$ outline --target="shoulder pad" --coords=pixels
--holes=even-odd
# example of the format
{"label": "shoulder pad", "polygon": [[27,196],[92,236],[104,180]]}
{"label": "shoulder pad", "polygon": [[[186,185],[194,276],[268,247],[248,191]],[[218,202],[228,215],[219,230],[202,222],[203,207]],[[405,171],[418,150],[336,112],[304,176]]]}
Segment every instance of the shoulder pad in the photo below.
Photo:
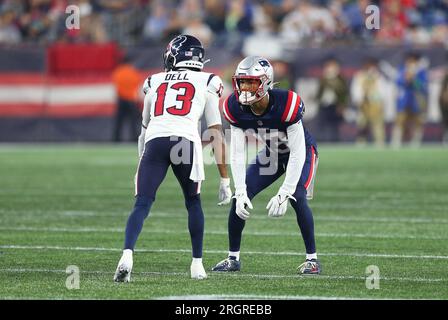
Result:
{"label": "shoulder pad", "polygon": [[234,94],[232,94],[224,100],[222,110],[224,117],[229,123],[234,125],[237,124],[237,121],[234,115],[233,109],[232,107],[235,102]]}
{"label": "shoulder pad", "polygon": [[288,91],[287,102],[286,100],[285,108],[282,115],[281,120],[283,122],[291,123],[291,124],[299,121],[302,117],[305,109],[304,104],[300,96],[296,93],[292,91]]}
{"label": "shoulder pad", "polygon": [[207,90],[212,93],[216,95],[220,98],[221,98],[223,91],[223,87],[224,89],[223,83],[220,77],[214,74],[210,74],[210,75],[207,81]]}
{"label": "shoulder pad", "polygon": [[142,89],[143,92],[146,96],[146,94],[149,90],[151,87],[151,76],[149,76],[144,82]]}

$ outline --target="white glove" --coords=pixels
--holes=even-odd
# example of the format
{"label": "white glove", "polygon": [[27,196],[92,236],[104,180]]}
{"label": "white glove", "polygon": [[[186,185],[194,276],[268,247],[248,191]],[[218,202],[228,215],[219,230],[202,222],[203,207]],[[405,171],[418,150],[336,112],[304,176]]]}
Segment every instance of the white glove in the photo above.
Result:
{"label": "white glove", "polygon": [[243,193],[239,193],[235,194],[234,198],[236,199],[236,213],[241,219],[246,220],[249,218],[250,214],[251,213],[246,210],[246,206],[251,209],[253,209],[253,206],[250,200],[247,196],[247,192],[241,192]]}
{"label": "white glove", "polygon": [[286,212],[288,207],[288,199],[292,199],[295,201],[297,200],[291,195],[287,193],[280,191],[273,197],[272,197],[267,206],[266,209],[268,209],[268,216],[273,217],[279,217],[284,216]]}
{"label": "white glove", "polygon": [[226,205],[230,203],[232,196],[232,192],[230,186],[230,178],[221,178],[220,180],[219,193],[218,197],[220,202],[219,201],[218,206]]}

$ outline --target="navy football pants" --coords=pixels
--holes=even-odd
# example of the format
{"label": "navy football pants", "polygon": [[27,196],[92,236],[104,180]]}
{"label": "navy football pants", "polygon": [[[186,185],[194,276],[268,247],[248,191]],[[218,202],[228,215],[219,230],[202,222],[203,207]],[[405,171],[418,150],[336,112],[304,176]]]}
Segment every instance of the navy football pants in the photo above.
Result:
{"label": "navy football pants", "polygon": [[142,229],[144,221],[148,215],[152,204],[155,200],[157,190],[164,179],[170,165],[182,189],[188,214],[188,226],[192,243],[192,252],[194,258],[202,258],[202,250],[204,226],[204,217],[201,205],[199,191],[200,185],[189,178],[192,167],[193,157],[193,143],[185,138],[171,137],[162,137],[153,139],[147,142],[137,170],[136,183],[136,199],[134,207],[128,219],[126,228],[124,249],[134,249],[138,237]]}
{"label": "navy football pants", "polygon": [[[298,225],[300,229],[305,244],[306,252],[310,254],[316,252],[314,233],[314,223],[311,209],[309,208],[306,196],[306,190],[312,179],[314,165],[313,160],[318,156],[313,146],[307,146],[305,161],[297,187],[293,195],[298,201],[290,200],[291,205],[295,211]],[[269,186],[285,173],[289,157],[289,154],[281,155],[278,158],[277,171],[270,175],[264,175],[260,174],[260,169],[267,166],[260,163],[260,154],[264,154],[263,150],[256,158],[253,164],[251,164],[247,170],[246,175],[247,194],[251,200],[260,192]],[[241,219],[236,213],[236,201],[234,198],[229,215],[228,223],[229,237],[229,251],[240,251],[242,234],[245,224],[245,220]]]}

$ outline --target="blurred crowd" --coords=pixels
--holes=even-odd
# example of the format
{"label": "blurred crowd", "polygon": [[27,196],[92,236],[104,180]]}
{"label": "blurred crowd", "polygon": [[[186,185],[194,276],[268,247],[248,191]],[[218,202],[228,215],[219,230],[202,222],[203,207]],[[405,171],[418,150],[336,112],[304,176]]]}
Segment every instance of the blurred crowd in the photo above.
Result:
{"label": "blurred crowd", "polygon": [[[368,43],[383,45],[407,45],[412,48],[435,45],[443,45],[448,49],[448,0],[239,0],[2,0],[0,4],[0,45],[68,43],[96,43],[115,42],[122,46],[142,45],[163,46],[174,36],[181,33],[190,34],[199,38],[205,46],[217,45],[229,50],[241,48],[251,38],[262,39],[262,47],[268,39],[281,40],[283,48],[320,47]],[[399,147],[404,140],[418,145],[422,140],[423,130],[428,102],[428,62],[423,58],[410,54],[393,74],[385,72],[378,61],[371,59],[350,79],[345,80],[341,73],[340,61],[329,59],[324,64],[316,95],[310,98],[318,103],[318,121],[325,141],[342,141],[341,130],[350,106],[356,106],[357,142],[373,141],[376,145],[384,145],[389,135],[391,144]],[[384,113],[386,82],[392,83],[397,92],[395,119],[390,133],[386,134]],[[448,73],[445,69],[438,100],[444,130],[444,141],[448,141]],[[288,65],[279,61],[274,61],[277,81],[286,88],[295,86],[289,78]],[[366,26],[366,9],[370,4],[379,7],[379,29],[369,30]],[[67,28],[67,21],[72,13],[79,13],[80,28]],[[116,123],[116,132],[121,131],[121,120]],[[119,133],[113,138],[119,141]],[[77,8],[73,12],[66,8]]]}
{"label": "blurred crowd", "polygon": [[[93,42],[97,43],[115,41],[121,45],[133,45],[149,43],[164,43],[175,34],[184,33],[195,35],[207,45],[228,39],[243,38],[249,35],[274,35],[280,38],[285,44],[293,47],[330,45],[334,43],[361,42],[376,42],[384,44],[406,44],[428,45],[439,43],[448,44],[448,0],[388,0],[380,1],[360,0],[356,1],[350,0],[2,0],[0,6],[0,43],[7,44],[33,43],[44,44],[56,42]],[[367,16],[366,7],[372,4],[380,8],[380,30],[367,30],[365,23]],[[66,19],[72,12],[66,12],[66,8],[71,5],[79,7],[80,29],[66,29]]]}
{"label": "blurred crowd", "polygon": [[[422,144],[429,103],[429,62],[427,58],[416,52],[409,51],[404,58],[402,63],[398,68],[394,69],[384,61],[378,61],[373,58],[365,59],[363,66],[356,72],[350,82],[342,75],[339,60],[330,57],[323,65],[323,72],[319,80],[317,94],[313,97],[318,105],[317,119],[321,137],[325,141],[330,141],[334,142],[343,141],[343,134],[341,128],[347,119],[347,114],[350,108],[355,112],[356,134],[356,141],[361,144],[372,142],[378,146],[384,146],[388,139],[392,147],[400,147],[404,142],[417,147]],[[443,128],[442,141],[448,144],[448,70],[445,70],[439,93],[437,93],[438,106],[441,113],[441,123]],[[387,138],[386,119],[385,114],[388,95],[394,96],[393,103],[395,109],[390,132],[390,139]]]}

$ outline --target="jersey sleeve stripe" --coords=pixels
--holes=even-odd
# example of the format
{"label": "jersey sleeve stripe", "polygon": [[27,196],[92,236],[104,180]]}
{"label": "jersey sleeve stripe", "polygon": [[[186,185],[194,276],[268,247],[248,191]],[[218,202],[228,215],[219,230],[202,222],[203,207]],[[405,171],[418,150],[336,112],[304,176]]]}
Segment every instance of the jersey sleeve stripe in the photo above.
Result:
{"label": "jersey sleeve stripe", "polygon": [[296,106],[297,100],[298,97],[296,93],[292,92],[292,100],[288,110],[288,113],[286,117],[285,122],[287,122],[291,121],[294,110]]}
{"label": "jersey sleeve stripe", "polygon": [[208,79],[207,83],[207,87],[213,78],[214,76],[215,78],[215,74],[211,74]]}
{"label": "jersey sleeve stripe", "polygon": [[285,121],[289,113],[290,107],[291,109],[291,105],[293,94],[293,92],[292,91],[288,91],[288,96],[284,112],[281,119],[282,122],[286,122]]}
{"label": "jersey sleeve stripe", "polygon": [[222,110],[223,110],[223,114],[227,121],[231,123],[235,123],[237,122],[233,116],[231,114],[228,107],[228,99],[230,98],[226,98],[226,100],[224,102]]}
{"label": "jersey sleeve stripe", "polygon": [[303,106],[303,104],[299,95],[297,95],[297,99],[294,109],[294,111],[290,120],[287,121],[295,120],[297,115],[299,111]]}

